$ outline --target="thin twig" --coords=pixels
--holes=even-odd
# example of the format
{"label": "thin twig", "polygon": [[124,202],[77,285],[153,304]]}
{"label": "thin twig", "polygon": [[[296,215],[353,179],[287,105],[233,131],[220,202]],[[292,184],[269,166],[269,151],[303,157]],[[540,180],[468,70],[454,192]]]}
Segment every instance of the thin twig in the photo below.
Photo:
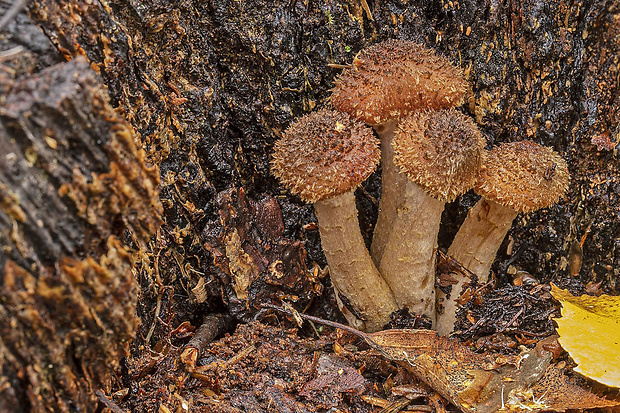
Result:
{"label": "thin twig", "polygon": [[25,50],[22,46],[17,46],[12,48],[5,51],[0,52],[0,62],[11,59],[12,58],[18,55]]}
{"label": "thin twig", "polygon": [[205,348],[232,322],[232,317],[222,314],[215,315],[209,315],[205,317],[202,324],[185,347],[180,357],[185,364],[188,371],[192,371],[195,367],[195,363],[202,353]]}
{"label": "thin twig", "polygon": [[315,322],[319,324],[328,326],[333,328],[337,328],[351,333],[367,341],[369,340],[369,337],[364,333],[352,327],[336,322],[319,318],[280,307],[275,305],[269,304],[263,304],[261,310],[256,314],[255,319],[256,319],[261,315],[265,313],[264,309],[270,309],[278,311],[289,315],[295,317],[300,317],[306,320]]}
{"label": "thin twig", "polygon": [[153,334],[158,320],[159,319],[159,315],[161,308],[161,297],[163,288],[159,288],[157,298],[155,311],[153,321],[150,328],[146,338],[144,342],[148,345]]}
{"label": "thin twig", "polygon": [[524,311],[524,310],[523,306],[508,323],[501,328],[498,332],[503,332],[513,324]]}
{"label": "thin twig", "polygon": [[218,367],[229,367],[235,364],[257,349],[254,345],[250,345],[243,349],[236,354],[231,358],[223,362],[216,361],[211,363],[204,366],[197,367],[192,374],[196,373],[200,374]]}
{"label": "thin twig", "polygon": [[380,413],[396,413],[401,411],[412,401],[404,397],[402,397],[392,402],[391,402],[380,411]]}
{"label": "thin twig", "polygon": [[95,390],[95,394],[100,402],[102,403],[114,413],[125,413],[125,411],[123,410],[106,396],[101,390]]}
{"label": "thin twig", "polygon": [[19,13],[26,2],[26,0],[15,0],[11,5],[11,6],[0,20],[0,30],[15,16]]}

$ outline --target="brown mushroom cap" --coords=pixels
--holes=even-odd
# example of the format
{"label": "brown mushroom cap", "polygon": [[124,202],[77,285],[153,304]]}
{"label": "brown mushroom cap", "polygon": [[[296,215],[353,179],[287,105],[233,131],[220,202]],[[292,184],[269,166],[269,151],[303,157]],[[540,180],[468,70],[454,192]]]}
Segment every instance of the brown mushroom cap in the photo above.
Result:
{"label": "brown mushroom cap", "polygon": [[516,211],[526,213],[555,204],[567,190],[570,179],[567,163],[559,154],[552,149],[530,141],[503,143],[489,151],[486,158],[484,171],[480,174],[475,187],[476,192],[486,198]]}
{"label": "brown mushroom cap", "polygon": [[346,114],[332,110],[324,109],[304,116],[290,125],[284,133],[282,138],[275,144],[272,165],[273,174],[293,193],[301,197],[304,201],[313,203],[352,190],[362,182],[375,170],[380,158],[379,142],[374,135],[372,130],[360,122],[353,119]]}
{"label": "brown mushroom cap", "polygon": [[473,187],[483,163],[485,141],[475,123],[468,117],[454,109],[419,112],[405,119],[401,119],[392,142],[394,149],[394,162],[409,179],[419,185],[430,195],[443,202],[450,202]]}
{"label": "brown mushroom cap", "polygon": [[457,106],[462,102],[467,86],[460,69],[452,65],[446,57],[436,55],[434,51],[414,42],[392,39],[373,45],[361,51],[354,61],[352,67],[345,69],[336,80],[331,98],[332,106],[368,124],[378,124],[410,114],[422,108],[439,109]]}

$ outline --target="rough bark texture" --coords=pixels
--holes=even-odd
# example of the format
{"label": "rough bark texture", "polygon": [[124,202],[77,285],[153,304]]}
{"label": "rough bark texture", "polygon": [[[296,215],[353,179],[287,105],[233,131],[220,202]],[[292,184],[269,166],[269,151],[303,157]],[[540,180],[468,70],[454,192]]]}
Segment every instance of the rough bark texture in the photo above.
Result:
{"label": "rough bark texture", "polygon": [[1,364],[0,411],[93,411],[97,405],[93,390],[109,388],[112,375],[119,368],[122,357],[126,356],[138,323],[136,315],[137,285],[133,272],[136,261],[132,255],[132,248],[143,250],[160,222],[161,205],[158,198],[159,170],[146,165],[143,152],[137,148],[132,128],[108,103],[107,95],[85,59],[80,58],[14,81],[7,76],[0,81],[7,92],[0,105],[0,295],[0,356]]}
{"label": "rough bark texture", "polygon": [[[106,2],[35,0],[29,4],[30,14],[66,58],[85,55],[107,85],[112,103],[136,129],[138,139],[151,162],[160,168],[164,226],[142,257],[154,265],[139,269],[142,297],[137,311],[142,322],[134,348],[135,357],[169,338],[169,332],[185,319],[199,325],[202,312],[222,309],[221,282],[201,235],[208,224],[217,221],[216,194],[233,186],[244,186],[249,197],[260,199],[263,193],[278,196],[283,215],[285,236],[305,241],[309,260],[325,265],[317,232],[309,224],[315,220],[310,207],[283,193],[269,173],[269,149],[282,130],[296,117],[326,103],[336,70],[329,63],[348,64],[363,46],[391,37],[417,40],[437,50],[465,69],[472,87],[463,110],[475,118],[490,144],[528,138],[553,147],[568,159],[573,179],[569,193],[559,205],[516,220],[511,235],[513,257],[502,247],[496,268],[505,282],[507,261],[543,280],[566,284],[565,279],[575,277],[583,283],[601,281],[606,292],[617,292],[620,267],[620,169],[616,148],[620,138],[620,95],[618,85],[620,46],[620,12],[617,0],[564,1],[560,0],[367,1],[370,12],[365,12],[361,1],[266,1],[262,0],[185,2],[158,0],[142,3],[118,0]],[[473,199],[469,195],[445,210],[440,245],[446,248]],[[358,198],[364,234],[369,235],[377,204],[367,195]],[[190,291],[203,284],[212,300],[197,300]],[[365,187],[373,197],[379,196],[379,179],[376,174]],[[137,388],[129,378],[118,387]]]}

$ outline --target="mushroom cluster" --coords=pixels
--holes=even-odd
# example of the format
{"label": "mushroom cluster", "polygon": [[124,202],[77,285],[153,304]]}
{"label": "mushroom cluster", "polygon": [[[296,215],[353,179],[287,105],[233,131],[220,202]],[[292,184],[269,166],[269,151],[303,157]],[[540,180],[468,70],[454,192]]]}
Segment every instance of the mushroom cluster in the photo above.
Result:
{"label": "mushroom cluster", "polygon": [[[453,108],[462,103],[467,87],[462,72],[447,59],[416,43],[405,41],[389,40],[364,49],[336,80],[331,99],[332,109],[323,109],[305,116],[291,124],[274,147],[272,170],[281,183],[304,201],[314,203],[321,239],[333,285],[352,307],[358,318],[349,318],[355,327],[368,331],[380,330],[388,321],[392,312],[404,308],[430,318],[440,333],[448,335],[453,329],[459,293],[469,280],[460,278],[448,296],[435,287],[437,240],[444,204],[473,188],[484,197],[470,212],[448,252],[482,280],[486,279],[500,244],[518,213],[528,212],[554,204],[567,189],[569,177],[566,162],[554,151],[531,142],[515,142],[485,151],[486,142],[472,119]],[[370,251],[366,249],[359,226],[353,192],[375,169],[380,160],[382,170],[382,190],[377,221]],[[373,126],[379,141],[365,124]]]}
{"label": "mushroom cluster", "polygon": [[379,266],[392,226],[391,218],[395,212],[407,181],[394,164],[392,141],[399,119],[425,109],[440,110],[460,105],[468,87],[460,69],[452,65],[448,59],[414,42],[398,40],[388,40],[369,47],[358,54],[349,68],[345,69],[337,79],[330,99],[333,106],[359,120],[373,126],[381,141],[382,191],[378,217],[371,247],[371,254],[376,265]]}

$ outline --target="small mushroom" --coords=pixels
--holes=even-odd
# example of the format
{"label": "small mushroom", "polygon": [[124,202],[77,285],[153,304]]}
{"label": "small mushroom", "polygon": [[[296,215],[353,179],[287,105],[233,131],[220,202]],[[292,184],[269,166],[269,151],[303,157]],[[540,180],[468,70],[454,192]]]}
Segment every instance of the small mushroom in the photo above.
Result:
{"label": "small mushroom", "polygon": [[[474,190],[483,197],[469,212],[447,253],[477,276],[481,284],[487,281],[491,266],[502,242],[511,226],[514,219],[519,213],[528,213],[555,204],[566,191],[570,180],[567,164],[563,158],[553,150],[530,141],[502,143],[487,153],[484,170],[480,174]],[[447,334],[453,331],[457,307],[456,302],[463,287],[469,280],[461,278],[453,285],[449,298],[438,291],[438,305],[444,308],[438,315],[437,328],[440,334]]]}
{"label": "small mushroom", "polygon": [[473,187],[482,165],[485,141],[474,122],[466,116],[454,109],[435,111],[425,111],[401,120],[392,143],[394,147],[394,162],[408,178],[394,216],[394,220],[379,270],[394,293],[397,302],[400,307],[407,307],[413,312],[435,318],[435,278],[437,237],[444,205]]}
{"label": "small mushroom", "polygon": [[460,69],[452,65],[446,57],[436,55],[434,51],[414,42],[401,40],[388,40],[363,49],[354,60],[352,66],[344,70],[336,80],[331,99],[332,104],[336,109],[348,113],[355,118],[373,126],[381,140],[382,184],[382,194],[379,207],[379,213],[370,253],[378,267],[392,226],[392,218],[395,214],[399,196],[406,184],[406,180],[394,165],[391,143],[399,118],[423,109],[442,109],[461,105],[467,86]]}
{"label": "small mushroom", "polygon": [[304,201],[314,203],[315,212],[318,220],[322,246],[328,263],[331,279],[336,289],[346,297],[356,312],[363,317],[365,325],[356,327],[371,331],[379,330],[390,320],[389,315],[398,309],[392,292],[377,270],[367,250],[360,231],[354,194],[354,189],[373,172],[379,162],[380,152],[377,140],[371,130],[362,123],[354,120],[344,113],[324,109],[302,117],[287,128],[282,137],[275,145],[272,166],[273,173],[291,192],[301,197]]}

